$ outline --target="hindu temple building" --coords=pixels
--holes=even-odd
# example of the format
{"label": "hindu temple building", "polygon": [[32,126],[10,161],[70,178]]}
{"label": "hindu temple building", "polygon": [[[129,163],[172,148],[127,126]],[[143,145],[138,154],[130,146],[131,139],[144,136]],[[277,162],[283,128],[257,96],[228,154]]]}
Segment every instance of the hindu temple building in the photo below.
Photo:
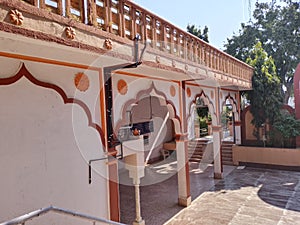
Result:
{"label": "hindu temple building", "polygon": [[[251,89],[251,78],[253,71],[251,67],[181,29],[151,12],[128,0],[0,0],[0,125],[0,166],[1,188],[0,221],[6,221],[47,206],[53,206],[108,220],[120,222],[120,209],[119,170],[128,170],[132,183],[135,187],[136,217],[134,224],[145,224],[140,208],[139,186],[147,165],[167,158],[172,152],[176,152],[178,184],[178,204],[187,206],[191,204],[189,165],[193,153],[189,152],[190,145],[203,138],[209,139],[208,148],[210,152],[216,179],[222,179],[225,156],[221,152],[222,143],[241,144],[240,91]],[[49,214],[31,221],[38,224],[45,220],[54,223],[60,218],[54,214]],[[198,118],[201,109],[208,111],[204,129]],[[83,224],[81,220],[64,218],[66,223]],[[224,111],[229,107],[231,115],[226,115],[224,124]]]}

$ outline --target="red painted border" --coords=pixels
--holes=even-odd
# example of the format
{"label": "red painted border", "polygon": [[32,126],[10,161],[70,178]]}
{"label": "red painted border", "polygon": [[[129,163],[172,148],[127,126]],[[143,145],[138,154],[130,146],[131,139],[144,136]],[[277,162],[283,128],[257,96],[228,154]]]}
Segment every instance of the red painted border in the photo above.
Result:
{"label": "red painted border", "polygon": [[56,85],[45,82],[40,81],[35,78],[27,69],[23,62],[22,65],[20,69],[17,73],[17,74],[11,77],[5,78],[0,78],[0,86],[3,85],[9,85],[14,83],[24,76],[25,77],[32,83],[38,86],[56,91],[62,98],[64,102],[64,104],[76,104],[80,106],[85,112],[88,118],[88,126],[93,128],[96,129],[100,136],[103,145],[105,146],[104,134],[100,126],[99,125],[92,122],[92,116],[90,111],[88,107],[83,101],[73,98],[68,98],[66,94],[63,90],[63,89],[59,87]]}

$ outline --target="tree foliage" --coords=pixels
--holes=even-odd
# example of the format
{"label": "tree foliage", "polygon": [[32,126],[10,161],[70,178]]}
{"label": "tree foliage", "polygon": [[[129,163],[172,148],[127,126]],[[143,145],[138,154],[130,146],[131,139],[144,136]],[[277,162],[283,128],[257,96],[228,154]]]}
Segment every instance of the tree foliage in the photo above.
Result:
{"label": "tree foliage", "polygon": [[209,43],[208,36],[208,31],[209,31],[207,26],[204,27],[203,32],[199,26],[198,28],[194,25],[189,25],[188,23],[187,27],[187,31],[192,34],[203,40],[208,43]]}
{"label": "tree foliage", "polygon": [[264,49],[273,59],[276,66],[276,71],[284,88],[282,91],[284,95],[283,103],[287,103],[293,91],[293,76],[296,67],[300,60],[300,4],[298,0],[283,0],[279,1],[273,0],[269,3],[256,3],[253,15],[254,21],[246,24],[241,24],[241,28],[238,34],[227,39],[227,42],[224,46],[226,52],[244,61],[249,57],[249,51],[256,42],[260,41]]}
{"label": "tree foliage", "polygon": [[[275,120],[280,113],[281,106],[282,102],[281,87],[280,80],[276,73],[276,68],[272,57],[269,57],[262,47],[261,42],[258,42],[250,52],[250,56],[247,60],[247,63],[254,67],[254,74],[252,78],[252,86],[253,90],[249,92],[249,96],[251,105],[251,109],[250,110],[253,116],[252,124],[254,125],[256,129],[257,134],[260,127],[267,122],[272,125]],[[258,139],[260,137],[257,135]]]}
{"label": "tree foliage", "polygon": [[[290,113],[283,110],[281,110],[281,114],[277,117],[273,124],[274,129],[273,133],[275,137],[273,141],[274,143],[277,142],[275,141],[280,142],[281,147],[292,147],[291,138],[295,137],[300,135],[300,120],[296,120],[295,116],[290,114]],[[277,131],[278,132],[280,133],[279,137],[278,135],[276,136]]]}

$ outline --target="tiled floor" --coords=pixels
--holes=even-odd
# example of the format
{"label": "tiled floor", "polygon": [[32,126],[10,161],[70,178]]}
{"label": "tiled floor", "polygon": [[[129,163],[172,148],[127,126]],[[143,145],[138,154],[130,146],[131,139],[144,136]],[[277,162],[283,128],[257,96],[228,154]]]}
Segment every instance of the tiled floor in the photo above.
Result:
{"label": "tiled floor", "polygon": [[[193,202],[190,207],[184,208],[177,205],[177,200],[178,196],[177,187],[176,162],[170,158],[169,161],[165,161],[157,165],[153,165],[147,168],[146,172],[146,176],[142,181],[141,191],[142,209],[142,216],[147,225],[158,225],[162,224],[171,225],[183,224],[212,225],[218,224],[247,225],[257,224],[300,225],[300,172],[254,168],[237,168],[229,166],[224,167],[225,178],[222,180],[213,180],[213,165],[201,165],[197,168],[195,164],[191,166],[191,193]],[[134,187],[125,185],[130,183],[126,177],[126,170],[120,174],[120,178],[124,185],[120,185],[121,199],[121,221],[130,224],[134,221],[135,216],[134,193]]]}

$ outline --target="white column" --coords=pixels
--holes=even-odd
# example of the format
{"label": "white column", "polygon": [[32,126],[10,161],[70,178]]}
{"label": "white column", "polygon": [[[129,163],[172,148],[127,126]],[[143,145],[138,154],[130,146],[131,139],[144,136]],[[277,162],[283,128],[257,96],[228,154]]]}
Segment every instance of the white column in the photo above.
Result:
{"label": "white column", "polygon": [[134,223],[133,221],[133,225],[144,225],[145,223],[146,222],[142,219],[141,212],[140,195],[140,191],[139,187],[140,183],[140,178],[144,177],[144,167],[145,169],[144,162],[144,154],[136,153],[138,154],[134,154],[126,156],[124,160],[125,160],[125,168],[129,170],[129,177],[133,179],[133,183],[135,187],[135,199],[136,213],[136,217]]}
{"label": "white column", "polygon": [[145,223],[146,222],[142,219],[141,214],[140,197],[140,191],[139,187],[140,179],[136,179],[138,180],[134,181],[135,189],[135,199],[136,213],[136,217],[134,223],[133,221],[133,225],[144,225]]}
{"label": "white column", "polygon": [[241,145],[241,121],[235,121],[235,144],[240,145]]}
{"label": "white column", "polygon": [[222,179],[223,177],[223,169],[221,159],[221,136],[222,128],[219,124],[219,126],[214,126],[212,127],[213,135],[213,146],[214,164],[214,178],[217,179]]}
{"label": "white column", "polygon": [[182,206],[189,206],[191,203],[190,187],[189,166],[188,160],[187,135],[183,135],[181,134],[176,136],[178,136],[178,137],[176,141],[176,151],[177,161],[178,181],[178,204]]}

